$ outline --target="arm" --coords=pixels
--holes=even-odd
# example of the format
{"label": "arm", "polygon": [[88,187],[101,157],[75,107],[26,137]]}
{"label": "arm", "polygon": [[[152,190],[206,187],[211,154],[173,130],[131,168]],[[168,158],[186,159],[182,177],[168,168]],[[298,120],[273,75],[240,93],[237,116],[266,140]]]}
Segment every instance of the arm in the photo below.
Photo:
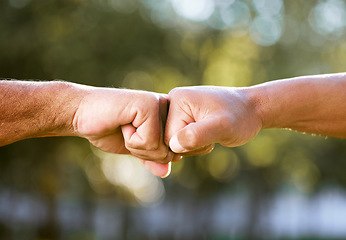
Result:
{"label": "arm", "polygon": [[83,92],[78,90],[72,84],[61,82],[36,82],[14,81],[0,81],[0,146],[6,145],[16,141],[24,139],[49,135],[50,136],[77,135],[72,124],[74,115],[83,96]]}
{"label": "arm", "polygon": [[230,147],[242,145],[254,138],[262,128],[288,128],[303,132],[313,133],[331,137],[346,138],[346,73],[338,74],[311,76],[274,81],[250,87],[240,88],[218,87],[201,87],[179,88],[172,90],[169,95],[171,100],[166,130],[166,142],[175,153],[202,154],[210,152],[213,144],[218,143]]}
{"label": "arm", "polygon": [[346,138],[346,73],[309,76],[271,82],[253,87],[250,91],[252,92],[251,96],[261,102],[257,107],[262,116],[263,128],[288,128],[302,132],[310,133],[339,138]]}
{"label": "arm", "polygon": [[[120,89],[100,88],[81,85],[64,82],[35,82],[13,81],[0,81],[0,146],[24,139],[45,136],[79,136],[87,139],[94,145],[102,150],[113,153],[130,154],[144,160],[153,160],[163,163],[169,162],[174,155],[163,142],[163,122],[166,118],[167,108],[167,98],[163,95],[149,92]],[[163,176],[169,171],[168,164],[161,165],[155,164],[145,164],[150,166],[154,174]]]}

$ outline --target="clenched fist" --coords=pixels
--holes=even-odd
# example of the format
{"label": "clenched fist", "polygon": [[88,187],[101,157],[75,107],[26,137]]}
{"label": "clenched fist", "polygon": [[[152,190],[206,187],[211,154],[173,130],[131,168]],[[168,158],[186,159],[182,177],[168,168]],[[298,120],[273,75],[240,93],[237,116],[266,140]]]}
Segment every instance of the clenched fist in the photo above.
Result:
{"label": "clenched fist", "polygon": [[209,153],[212,150],[215,143],[219,143],[224,146],[231,147],[242,145],[256,136],[262,127],[262,121],[243,89],[239,88],[218,87],[204,86],[196,87],[175,88],[169,93],[170,105],[166,128],[165,141],[169,145],[173,152],[180,153],[186,155],[197,155]]}

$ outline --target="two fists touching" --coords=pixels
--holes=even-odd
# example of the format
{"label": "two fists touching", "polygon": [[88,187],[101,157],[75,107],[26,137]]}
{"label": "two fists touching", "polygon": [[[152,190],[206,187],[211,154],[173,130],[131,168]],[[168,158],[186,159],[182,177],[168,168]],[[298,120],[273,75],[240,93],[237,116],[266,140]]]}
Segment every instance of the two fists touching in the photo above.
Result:
{"label": "two fists touching", "polygon": [[285,128],[332,137],[346,138],[346,73],[309,76],[274,81],[249,87],[239,88],[202,86],[173,89],[168,95],[142,91],[93,87],[58,81],[48,82],[38,82],[7,80],[0,80],[0,147],[23,139],[47,136],[79,136],[87,139],[94,145],[102,150],[113,153],[130,154],[144,161],[145,166],[156,175],[165,177],[169,172],[169,163],[180,160],[182,156],[208,154],[213,148],[215,143],[230,147],[242,145],[255,137],[262,128]]}
{"label": "two fists touching", "polygon": [[73,122],[74,128],[78,135],[87,139],[95,146],[107,152],[125,154],[130,154],[142,160],[145,166],[154,174],[161,177],[169,174],[170,162],[177,162],[184,156],[208,154],[213,148],[216,142],[228,147],[241,145],[255,137],[262,127],[262,121],[255,108],[251,103],[245,91],[240,88],[214,87],[197,87],[175,88],[167,95],[141,91],[121,89],[93,88],[83,97],[76,112]]}
{"label": "two fists touching", "polygon": [[167,95],[150,92],[134,90],[95,87],[59,81],[44,82],[30,81],[0,80],[0,147],[24,139],[49,136],[77,136],[85,138],[92,144],[105,152],[124,154],[130,154],[144,161],[145,166],[156,175],[165,177],[169,172],[169,163],[179,161],[182,156],[207,154],[212,150],[216,142],[226,146],[235,146],[243,144],[254,137],[261,128],[262,122],[248,88],[206,87],[196,87],[176,88]]}

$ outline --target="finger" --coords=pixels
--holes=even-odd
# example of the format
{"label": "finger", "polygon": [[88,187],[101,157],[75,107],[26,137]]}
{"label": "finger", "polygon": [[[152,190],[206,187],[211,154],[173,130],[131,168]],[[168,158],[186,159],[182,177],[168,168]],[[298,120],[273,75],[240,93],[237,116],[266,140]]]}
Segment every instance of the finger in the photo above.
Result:
{"label": "finger", "polygon": [[170,103],[167,119],[166,123],[165,134],[165,141],[166,145],[169,145],[169,143],[172,137],[173,136],[178,132],[185,127],[190,123],[194,122],[194,119],[190,116],[192,116],[192,113],[187,112],[182,109],[182,107],[178,105],[174,99],[172,99]]}
{"label": "finger", "polygon": [[198,122],[189,124],[185,127],[172,136],[170,140],[169,145],[172,151],[176,153],[185,153],[194,151],[217,142],[223,134],[221,128],[218,124],[218,120],[214,118],[207,118],[209,119],[204,119]]}
{"label": "finger", "polygon": [[[131,151],[132,150],[153,151],[157,150],[156,147],[152,146],[151,147],[147,144],[145,144],[145,140],[137,133],[137,129],[131,124],[128,124],[121,126],[122,133],[125,141],[126,148]],[[153,138],[157,138],[157,136],[153,136]]]}
{"label": "finger", "polygon": [[210,144],[201,148],[200,149],[185,153],[182,154],[183,157],[196,156],[204,155],[208,154],[214,149],[215,145],[216,144]]}
{"label": "finger", "polygon": [[[167,119],[169,102],[168,97],[168,95],[163,95],[163,93],[160,97],[160,103],[159,107],[160,115],[160,146],[165,145],[168,149],[168,145],[165,144],[164,139],[166,123]],[[174,153],[172,152],[171,152],[172,154]]]}
{"label": "finger", "polygon": [[164,164],[156,163],[156,162],[140,160],[147,169],[154,175],[159,177],[163,178],[168,177],[171,171],[171,163]]}
{"label": "finger", "polygon": [[180,154],[174,154],[174,156],[171,162],[180,162],[178,161],[182,160],[183,156]]}
{"label": "finger", "polygon": [[164,135],[167,117],[168,113],[169,103],[169,99],[167,94],[160,94],[159,101],[159,105],[160,119],[162,130],[162,136]]}
{"label": "finger", "polygon": [[125,146],[122,135],[118,133],[114,133],[106,136],[98,137],[92,137],[88,138],[91,144],[105,152],[121,154],[130,154],[130,152]]}
{"label": "finger", "polygon": [[[138,136],[142,139],[145,144],[147,150],[155,150],[165,146],[163,140],[164,133],[163,131],[164,127],[162,122],[166,120],[168,109],[167,111],[167,106],[168,98],[161,95],[157,95],[158,101],[155,106],[151,106],[150,111],[147,112],[147,119],[142,123],[138,126],[137,131]],[[136,128],[136,118],[133,123]]]}
{"label": "finger", "polygon": [[145,106],[140,109],[132,123],[122,126],[122,129],[127,149],[128,148],[145,150],[149,150],[151,151],[156,150],[163,145],[163,140],[161,140],[162,132],[161,134],[160,112],[159,100],[157,98],[157,102],[152,101],[150,106]]}
{"label": "finger", "polygon": [[121,127],[122,133],[125,141],[131,139],[135,132],[136,132],[136,128],[131,124],[127,124],[122,126]]}
{"label": "finger", "polygon": [[175,155],[176,154],[169,150],[167,146],[165,146],[165,148],[161,150],[153,151],[142,150],[134,149],[129,149],[131,154],[132,155],[136,157],[144,160],[153,161],[163,164],[167,163],[173,160]]}

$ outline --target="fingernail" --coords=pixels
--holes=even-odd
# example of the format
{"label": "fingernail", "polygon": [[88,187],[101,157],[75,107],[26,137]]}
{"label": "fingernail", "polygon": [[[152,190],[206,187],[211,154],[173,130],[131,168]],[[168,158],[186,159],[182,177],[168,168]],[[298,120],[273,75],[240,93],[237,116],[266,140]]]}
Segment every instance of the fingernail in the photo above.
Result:
{"label": "fingernail", "polygon": [[177,135],[176,135],[172,137],[170,141],[170,144],[169,144],[172,151],[176,153],[181,153],[185,152],[185,150],[181,145],[178,140]]}
{"label": "fingernail", "polygon": [[171,169],[171,164],[170,162],[166,164],[161,164],[156,162],[148,161],[144,161],[144,165],[148,171],[152,173],[152,174],[161,178],[165,178],[170,175]]}
{"label": "fingernail", "polygon": [[164,178],[165,178],[169,176],[171,172],[171,162],[169,162],[168,165],[168,169],[165,175],[159,177]]}

